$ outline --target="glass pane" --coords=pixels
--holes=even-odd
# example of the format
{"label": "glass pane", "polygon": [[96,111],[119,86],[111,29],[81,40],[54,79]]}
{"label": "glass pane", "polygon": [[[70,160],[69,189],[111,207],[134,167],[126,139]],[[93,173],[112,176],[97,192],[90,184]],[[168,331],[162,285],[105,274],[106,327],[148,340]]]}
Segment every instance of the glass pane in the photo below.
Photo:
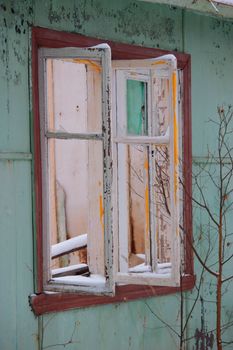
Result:
{"label": "glass pane", "polygon": [[161,146],[157,147],[154,147],[152,151],[153,174],[152,189],[153,213],[154,231],[157,250],[156,254],[157,254],[158,269],[158,273],[169,272],[164,270],[170,268],[171,258],[171,234],[172,236],[171,227],[171,214],[170,187],[170,175],[169,168],[170,166],[169,151],[167,146]]}
{"label": "glass pane", "polygon": [[47,108],[48,130],[54,131],[78,133],[95,132],[101,132],[102,124],[102,111],[101,103],[102,97],[101,86],[102,82],[101,73],[102,69],[100,64],[97,60],[71,59],[47,59],[46,63],[47,81]]}
{"label": "glass pane", "polygon": [[[49,181],[48,185],[49,215],[48,213],[51,248],[51,255],[58,256],[55,252],[64,250],[68,245],[71,251],[80,246],[82,248],[58,258],[52,257],[51,262],[51,269],[64,268],[66,273],[70,272],[74,266],[79,266],[85,273],[91,273],[104,274],[104,265],[103,261],[104,253],[104,244],[103,191],[103,175],[102,142],[98,141],[68,140],[48,139],[48,168],[49,172],[48,177]],[[56,246],[59,242],[60,246]]]}
{"label": "glass pane", "polygon": [[169,108],[170,104],[170,89],[169,85],[170,83],[168,78],[158,77],[154,77],[153,79],[152,96],[152,100],[155,105],[155,115],[153,119],[153,134],[156,136],[161,136],[165,135],[168,129],[169,123],[169,118],[170,112]]}
{"label": "glass pane", "polygon": [[141,81],[133,80],[127,80],[127,134],[137,136],[148,135],[148,127],[147,106],[147,83]]}
{"label": "glass pane", "polygon": [[120,144],[118,147],[118,163],[121,170],[118,177],[119,183],[120,206],[119,210],[120,230],[120,259],[124,260],[120,263],[120,270],[126,261],[128,261],[126,269],[130,272],[142,272],[150,270],[150,233],[149,202],[149,193],[148,154],[148,149],[146,146],[130,145],[124,145]]}

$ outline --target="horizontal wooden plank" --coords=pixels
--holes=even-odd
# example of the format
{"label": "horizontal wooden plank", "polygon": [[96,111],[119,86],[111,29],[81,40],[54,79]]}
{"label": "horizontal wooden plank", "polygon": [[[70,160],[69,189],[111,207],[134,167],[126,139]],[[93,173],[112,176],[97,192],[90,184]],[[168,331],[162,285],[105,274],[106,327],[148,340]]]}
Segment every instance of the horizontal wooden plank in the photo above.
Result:
{"label": "horizontal wooden plank", "polygon": [[88,276],[89,274],[89,268],[87,264],[75,264],[75,265],[54,269],[52,271],[52,277],[59,277],[68,276],[79,275],[83,275]]}
{"label": "horizontal wooden plank", "polygon": [[103,138],[102,134],[94,133],[78,133],[60,132],[52,132],[50,131],[45,133],[47,138],[65,139],[69,139],[86,140],[103,140]]}
{"label": "horizontal wooden plank", "polygon": [[83,234],[76,237],[71,238],[65,241],[52,245],[51,250],[51,255],[52,259],[54,259],[61,256],[65,254],[71,253],[71,252],[79,250],[86,247],[87,245],[87,234]]}
{"label": "horizontal wooden plank", "polygon": [[0,160],[32,160],[32,155],[31,153],[23,152],[0,152]]}
{"label": "horizontal wooden plank", "polygon": [[82,58],[88,58],[95,59],[93,58],[101,59],[102,57],[102,51],[105,47],[103,45],[101,50],[100,44],[99,47],[95,46],[83,48],[73,47],[56,49],[57,48],[41,48],[40,50],[43,56],[43,57],[50,58],[77,58],[75,57]]}

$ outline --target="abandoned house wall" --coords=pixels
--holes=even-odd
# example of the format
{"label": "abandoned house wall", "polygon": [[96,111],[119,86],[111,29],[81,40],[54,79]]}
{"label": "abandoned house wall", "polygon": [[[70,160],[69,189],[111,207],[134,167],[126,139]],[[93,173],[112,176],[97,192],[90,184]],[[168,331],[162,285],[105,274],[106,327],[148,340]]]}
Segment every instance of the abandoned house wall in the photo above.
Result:
{"label": "abandoned house wall", "polygon": [[[216,142],[213,130],[206,122],[209,118],[216,116],[217,104],[232,103],[233,62],[233,22],[210,17],[166,5],[161,5],[128,0],[65,0],[42,0],[0,0],[0,171],[1,187],[0,206],[0,272],[1,277],[0,300],[0,349],[7,350],[61,349],[64,344],[66,349],[127,350],[175,349],[179,340],[166,324],[171,325],[179,333],[180,307],[180,295],[165,296],[118,304],[80,309],[35,317],[28,304],[28,296],[34,291],[33,278],[33,237],[34,233],[33,212],[33,180],[32,163],[33,145],[31,131],[32,112],[30,92],[31,86],[30,67],[31,42],[30,38],[31,26],[39,26],[62,31],[67,31],[110,40],[151,47],[190,53],[192,61],[192,102],[193,152],[194,160],[201,161],[207,154],[206,144],[213,148]],[[188,328],[187,336],[192,338],[190,349],[200,349],[203,331],[214,329],[214,282],[206,277],[201,292],[202,298],[195,309]],[[223,308],[227,320],[231,306],[232,286],[224,296]],[[188,310],[192,302],[193,294],[188,292],[184,307]],[[196,217],[197,221],[203,220],[202,214],[197,212]],[[198,277],[200,266],[196,263],[195,271]],[[207,349],[214,349],[214,344],[210,341]],[[154,316],[149,309],[147,303],[158,316]]]}

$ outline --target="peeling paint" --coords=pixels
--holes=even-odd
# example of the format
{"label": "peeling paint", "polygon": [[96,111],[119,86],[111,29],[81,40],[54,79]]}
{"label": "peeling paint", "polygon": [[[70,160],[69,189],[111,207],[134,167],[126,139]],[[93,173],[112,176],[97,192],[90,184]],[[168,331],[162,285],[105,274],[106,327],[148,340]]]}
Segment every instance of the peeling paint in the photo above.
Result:
{"label": "peeling paint", "polygon": [[202,297],[200,298],[201,306],[201,329],[196,329],[194,337],[195,337],[195,350],[209,350],[213,349],[214,343],[214,334],[211,330],[211,332],[208,332],[206,328],[205,321],[206,310],[204,305],[204,301]]}
{"label": "peeling paint", "polygon": [[[163,37],[170,48],[174,49],[181,46],[181,41],[177,39],[176,33],[180,31],[180,23],[176,17],[181,17],[181,10],[169,7],[165,7],[167,11],[163,11],[160,6],[143,3],[136,1],[126,1],[115,4],[109,1],[107,7],[103,2],[95,0],[90,2],[83,0],[79,0],[78,5],[73,1],[64,4],[50,0],[47,5],[48,19],[50,26],[57,26],[63,23],[69,26],[77,32],[85,34],[90,34],[94,24],[95,24],[100,36],[105,37],[108,30],[108,25],[113,25],[112,31],[116,40],[127,41],[129,37],[131,43],[145,44],[145,37],[151,41],[151,45],[155,46],[159,45],[160,39]],[[151,26],[149,22],[156,21],[156,26]],[[141,18],[146,18],[147,20],[141,22]]]}
{"label": "peeling paint", "polygon": [[15,71],[14,74],[14,76],[13,81],[15,85],[20,85],[21,83],[21,73],[19,73]]}
{"label": "peeling paint", "polygon": [[50,0],[50,3],[48,11],[48,19],[50,23],[51,24],[55,23],[59,23],[63,21],[70,21],[71,19],[72,14],[69,12],[67,12],[64,6],[65,5],[61,5],[59,9],[56,8],[56,6],[53,1]]}
{"label": "peeling paint", "polygon": [[6,6],[3,4],[1,4],[0,7],[3,11],[6,11]]}

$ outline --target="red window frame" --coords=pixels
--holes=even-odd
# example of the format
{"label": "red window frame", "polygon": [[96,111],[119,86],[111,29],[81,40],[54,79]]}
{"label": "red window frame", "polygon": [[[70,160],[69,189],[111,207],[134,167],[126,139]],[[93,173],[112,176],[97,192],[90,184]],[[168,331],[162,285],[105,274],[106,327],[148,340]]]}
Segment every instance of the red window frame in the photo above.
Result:
{"label": "red window frame", "polygon": [[32,77],[33,111],[34,163],[35,209],[36,235],[36,266],[35,270],[36,278],[36,294],[30,297],[30,303],[33,310],[36,315],[40,315],[47,312],[52,312],[101,304],[106,304],[132,300],[159,295],[165,295],[192,289],[195,282],[192,248],[190,242],[192,242],[192,204],[191,199],[192,184],[191,173],[192,165],[191,132],[191,58],[189,54],[168,51],[125,44],[104,40],[111,47],[113,59],[141,59],[157,57],[165,54],[172,53],[176,56],[179,68],[183,70],[183,146],[184,151],[183,158],[183,163],[184,185],[186,190],[184,192],[184,230],[186,234],[185,247],[185,274],[182,278],[180,287],[155,287],[139,285],[131,285],[117,286],[115,296],[106,296],[86,295],[75,293],[66,293],[46,294],[43,290],[43,264],[42,241],[42,181],[41,158],[40,135],[39,104],[38,69],[38,49],[41,47],[53,48],[72,47],[86,47],[95,45],[104,42],[102,40],[71,33],[57,31],[38,27],[32,28]]}

